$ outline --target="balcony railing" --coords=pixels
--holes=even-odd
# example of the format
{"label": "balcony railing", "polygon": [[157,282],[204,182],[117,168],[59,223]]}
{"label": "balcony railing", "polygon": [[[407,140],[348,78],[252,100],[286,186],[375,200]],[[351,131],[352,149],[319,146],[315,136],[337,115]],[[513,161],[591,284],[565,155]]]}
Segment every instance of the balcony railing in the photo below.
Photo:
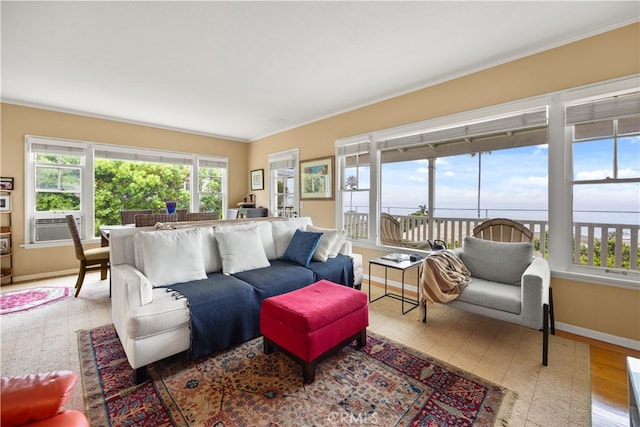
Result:
{"label": "balcony railing", "polygon": [[[589,223],[574,223],[573,230],[574,263],[584,265],[626,270],[639,270],[639,234],[640,226],[623,224]],[[444,240],[449,248],[459,247],[465,237],[471,235],[474,228],[485,220],[476,218],[434,218],[431,222],[427,216],[399,215],[393,215],[400,223],[404,238],[409,241]],[[344,224],[349,236],[356,239],[368,237],[368,214],[355,212],[344,212]],[[548,221],[528,220],[521,220],[513,218],[534,232],[534,238],[535,250],[547,256],[548,242]],[[602,244],[603,235],[607,244]]]}

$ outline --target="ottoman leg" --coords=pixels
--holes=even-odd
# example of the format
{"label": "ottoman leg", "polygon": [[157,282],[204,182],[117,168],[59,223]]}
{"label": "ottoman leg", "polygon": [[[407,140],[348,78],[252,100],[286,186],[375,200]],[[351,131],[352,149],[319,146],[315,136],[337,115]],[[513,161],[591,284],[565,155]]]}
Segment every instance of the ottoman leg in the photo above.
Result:
{"label": "ottoman leg", "polygon": [[315,376],[317,364],[317,358],[316,360],[309,362],[307,362],[303,363],[303,383],[306,384],[310,384],[314,382],[315,380]]}
{"label": "ottoman leg", "polygon": [[263,336],[263,348],[264,354],[270,354],[273,352],[274,348],[273,344],[267,338]]}
{"label": "ottoman leg", "polygon": [[362,330],[361,330],[358,336],[357,341],[357,347],[360,348],[365,346],[366,344],[367,339],[366,328]]}

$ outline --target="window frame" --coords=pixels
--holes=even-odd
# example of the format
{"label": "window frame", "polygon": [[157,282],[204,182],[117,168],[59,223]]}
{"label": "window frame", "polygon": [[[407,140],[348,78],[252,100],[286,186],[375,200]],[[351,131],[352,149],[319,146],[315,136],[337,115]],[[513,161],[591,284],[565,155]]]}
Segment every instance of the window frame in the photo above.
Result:
{"label": "window frame", "polygon": [[[189,165],[191,169],[191,180],[197,183],[199,162],[215,162],[223,169],[222,186],[223,210],[228,203],[228,158],[219,156],[117,145],[31,135],[25,135],[25,200],[24,223],[25,248],[38,248],[55,246],[68,245],[71,239],[65,240],[38,242],[32,242],[32,218],[51,216],[63,216],[69,213],[77,215],[83,219],[79,231],[87,242],[99,242],[99,237],[93,236],[95,222],[94,183],[95,165],[95,158],[104,159],[154,162],[158,163]],[[35,212],[35,152],[33,148],[38,146],[37,144],[84,152],[84,165],[81,174],[81,206],[80,211],[46,212]],[[199,210],[199,185],[190,184],[190,211]]]}
{"label": "window frame", "polygon": [[[379,175],[380,163],[379,151],[376,146],[377,142],[388,139],[407,137],[429,131],[481,120],[488,117],[542,107],[548,108],[548,198],[549,260],[553,276],[576,280],[586,280],[591,283],[635,289],[640,288],[640,272],[632,271],[622,278],[617,275],[604,275],[592,268],[574,268],[572,260],[572,167],[571,136],[565,123],[565,106],[590,97],[600,97],[639,89],[638,74],[627,77],[588,85],[506,103],[429,119],[414,123],[338,139],[335,143],[335,153],[338,166],[336,173],[340,183],[344,178],[343,173],[344,163],[338,148],[358,138],[369,137],[371,158],[371,192],[369,210],[369,239],[352,239],[353,244],[360,247],[380,250],[382,246],[378,244],[378,235],[380,179]],[[342,191],[336,201],[335,214],[335,225],[340,228],[344,227],[342,208]],[[551,183],[563,183],[559,185],[551,185]]]}
{"label": "window frame", "polygon": [[278,170],[293,168],[293,192],[282,193],[283,197],[292,193],[294,203],[292,211],[288,216],[284,211],[282,217],[293,216],[298,216],[301,208],[300,201],[299,164],[299,148],[269,154],[268,159],[268,175],[269,197],[269,209],[273,216],[280,216],[280,212],[278,208],[278,197],[281,193],[277,192]]}

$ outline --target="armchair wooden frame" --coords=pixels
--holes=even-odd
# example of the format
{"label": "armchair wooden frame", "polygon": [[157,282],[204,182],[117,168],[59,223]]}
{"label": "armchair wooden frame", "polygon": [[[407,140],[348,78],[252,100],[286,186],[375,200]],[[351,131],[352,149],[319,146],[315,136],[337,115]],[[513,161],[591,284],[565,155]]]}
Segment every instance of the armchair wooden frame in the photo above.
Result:
{"label": "armchair wooden frame", "polygon": [[533,232],[520,223],[516,221],[504,218],[497,218],[485,221],[484,221],[473,229],[473,236],[477,238],[499,242],[532,242],[533,238]]}
{"label": "armchair wooden frame", "polygon": [[431,248],[431,244],[428,240],[424,241],[411,241],[404,239],[400,223],[398,220],[391,215],[386,213],[381,213],[380,220],[381,243],[384,245],[426,250]]}

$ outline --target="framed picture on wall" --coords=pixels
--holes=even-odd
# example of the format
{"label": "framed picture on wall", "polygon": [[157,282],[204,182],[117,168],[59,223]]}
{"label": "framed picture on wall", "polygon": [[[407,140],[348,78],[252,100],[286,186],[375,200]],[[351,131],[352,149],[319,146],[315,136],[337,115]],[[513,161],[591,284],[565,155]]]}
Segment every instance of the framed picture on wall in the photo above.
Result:
{"label": "framed picture on wall", "polygon": [[2,255],[9,254],[11,251],[11,247],[10,238],[8,237],[0,237],[0,254]]}
{"label": "framed picture on wall", "polygon": [[334,158],[329,157],[306,160],[300,162],[300,179],[301,191],[300,198],[306,200],[333,200],[334,196],[333,191],[333,180]]}
{"label": "framed picture on wall", "polygon": [[264,169],[259,169],[255,170],[253,170],[252,169],[250,178],[251,180],[251,191],[259,190],[263,190],[264,188]]}
{"label": "framed picture on wall", "polygon": [[11,209],[11,204],[10,195],[6,194],[4,195],[0,195],[0,211],[10,211]]}
{"label": "framed picture on wall", "polygon": [[14,188],[14,178],[10,177],[0,177],[0,190],[13,190]]}

